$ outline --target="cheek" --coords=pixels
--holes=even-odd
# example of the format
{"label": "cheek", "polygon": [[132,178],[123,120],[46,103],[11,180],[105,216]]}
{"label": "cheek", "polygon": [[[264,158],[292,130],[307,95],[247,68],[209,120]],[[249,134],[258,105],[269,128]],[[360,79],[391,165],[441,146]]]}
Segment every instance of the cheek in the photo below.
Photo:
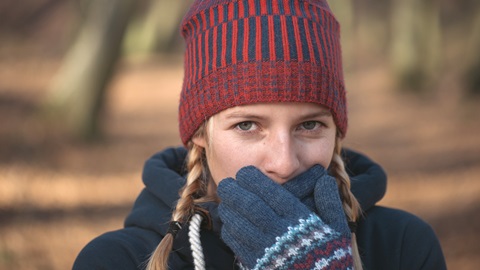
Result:
{"label": "cheek", "polygon": [[210,152],[207,151],[207,159],[211,175],[215,183],[218,185],[220,181],[228,177],[235,178],[236,173],[243,167],[250,165],[254,165],[252,153],[248,150],[249,148],[241,144],[231,140],[223,140],[227,138],[222,139],[217,139],[213,144]]}
{"label": "cheek", "polygon": [[310,145],[304,148],[304,156],[305,168],[307,169],[316,164],[320,164],[323,168],[328,168],[331,162],[333,155],[335,145],[334,141],[324,141],[316,145]]}

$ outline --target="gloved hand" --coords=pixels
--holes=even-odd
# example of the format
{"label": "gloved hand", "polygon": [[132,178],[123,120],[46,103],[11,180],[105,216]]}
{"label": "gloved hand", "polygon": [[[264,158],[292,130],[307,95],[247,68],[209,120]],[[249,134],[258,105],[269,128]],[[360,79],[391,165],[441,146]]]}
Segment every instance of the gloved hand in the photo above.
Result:
{"label": "gloved hand", "polygon": [[[350,230],[343,210],[342,203],[339,193],[337,183],[334,177],[330,176],[326,170],[319,165],[315,165],[307,171],[285,183],[283,187],[289,191],[311,210],[315,212],[324,222],[346,236],[351,237]],[[331,211],[331,209],[336,209],[339,211]]]}
{"label": "gloved hand", "polygon": [[[238,172],[235,179],[229,178],[222,180],[218,186],[217,192],[221,199],[218,211],[223,223],[222,232],[222,239],[234,252],[243,266],[252,269],[347,269],[352,267],[353,262],[351,253],[350,238],[328,225],[297,198],[282,186],[275,183],[253,166],[247,166]],[[314,167],[294,180],[307,184],[315,179],[315,189],[325,188],[319,195],[334,193],[338,196],[338,190],[336,184],[318,184],[318,170],[322,168]],[[340,216],[344,218],[343,209],[339,208],[326,209],[329,218],[333,216]],[[332,200],[335,196],[325,196],[323,200],[327,201]],[[322,207],[335,204],[322,202]]]}
{"label": "gloved hand", "polygon": [[318,165],[318,169],[310,169],[285,183],[283,186],[284,188],[297,198],[313,212],[317,212],[315,204],[314,195],[315,186],[317,179],[321,179],[324,174],[324,169]]}

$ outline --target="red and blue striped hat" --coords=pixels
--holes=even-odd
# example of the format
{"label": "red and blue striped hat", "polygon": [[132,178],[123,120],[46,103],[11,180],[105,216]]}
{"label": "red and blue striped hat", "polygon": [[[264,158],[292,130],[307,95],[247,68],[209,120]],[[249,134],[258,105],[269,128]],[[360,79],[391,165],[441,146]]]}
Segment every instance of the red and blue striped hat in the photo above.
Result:
{"label": "red and blue striped hat", "polygon": [[345,135],[347,127],[347,114],[341,54],[339,25],[325,0],[196,0],[182,21],[182,34],[186,41],[185,58],[185,72],[179,107],[179,123],[182,142],[186,144],[203,122],[213,115],[225,109],[235,106],[256,103],[281,102],[307,102],[319,104],[329,108],[341,135]]}

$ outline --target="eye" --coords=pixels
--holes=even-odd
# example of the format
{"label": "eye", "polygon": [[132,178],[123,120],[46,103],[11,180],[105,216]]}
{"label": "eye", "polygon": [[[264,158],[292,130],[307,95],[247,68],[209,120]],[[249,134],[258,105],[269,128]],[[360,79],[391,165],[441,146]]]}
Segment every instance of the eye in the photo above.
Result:
{"label": "eye", "polygon": [[250,121],[244,121],[246,122],[242,122],[238,124],[237,125],[237,126],[240,130],[247,131],[251,130],[254,126],[254,123]]}
{"label": "eye", "polygon": [[319,127],[322,124],[317,121],[306,121],[301,124],[301,127],[306,130],[314,130],[314,129]]}

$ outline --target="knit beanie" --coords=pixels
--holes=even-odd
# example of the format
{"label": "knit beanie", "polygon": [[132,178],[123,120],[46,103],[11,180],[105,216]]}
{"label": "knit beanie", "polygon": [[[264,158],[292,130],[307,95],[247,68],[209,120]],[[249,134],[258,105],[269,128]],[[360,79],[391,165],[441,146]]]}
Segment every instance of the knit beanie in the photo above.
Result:
{"label": "knit beanie", "polygon": [[337,127],[343,138],[347,128],[347,114],[341,55],[339,25],[325,0],[195,0],[183,20],[181,31],[186,42],[184,78],[179,107],[179,123],[182,142],[186,145],[203,122],[218,112],[236,106],[257,103],[286,102],[308,102],[326,106],[331,112]]}

